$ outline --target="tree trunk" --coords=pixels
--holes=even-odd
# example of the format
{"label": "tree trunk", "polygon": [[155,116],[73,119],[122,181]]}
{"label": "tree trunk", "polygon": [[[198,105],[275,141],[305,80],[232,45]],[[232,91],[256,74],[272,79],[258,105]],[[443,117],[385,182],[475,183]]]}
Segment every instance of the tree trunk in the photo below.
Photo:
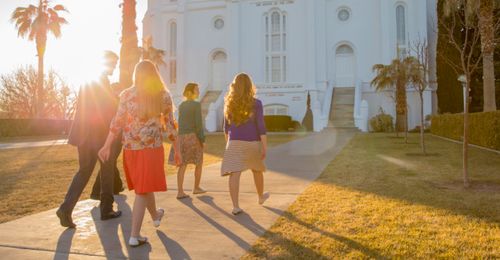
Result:
{"label": "tree trunk", "polygon": [[423,96],[423,92],[419,91],[420,103],[420,110],[421,120],[420,125],[421,123],[420,130],[420,140],[422,152],[425,156],[426,153],[425,142],[424,130],[425,132],[424,119],[424,105]]}
{"label": "tree trunk", "polygon": [[122,7],[122,34],[120,56],[120,86],[122,89],[130,87],[133,83],[132,79],[135,66],[140,59],[140,51],[138,47],[138,42],[136,20],[136,0],[124,0]]}
{"label": "tree trunk", "polygon": [[471,83],[470,76],[468,76],[467,79],[467,88],[465,92],[464,113],[464,123],[463,144],[463,177],[464,187],[466,188],[470,187],[470,185],[468,173],[468,150],[469,116],[469,91],[471,87]]}
{"label": "tree trunk", "polygon": [[479,23],[479,27],[481,38],[481,45],[483,61],[483,112],[496,111],[495,84],[494,51],[495,53],[495,39],[494,16],[494,11],[493,0],[480,0]]}
{"label": "tree trunk", "polygon": [[407,111],[406,105],[407,107],[406,100],[406,92],[405,85],[401,83],[397,83],[396,90],[396,130],[397,132],[401,132],[405,131],[406,133],[407,124],[406,122],[407,120],[406,110]]}
{"label": "tree trunk", "polygon": [[37,86],[35,96],[36,96],[35,101],[35,117],[40,119],[43,115],[44,103],[44,57],[46,45],[47,37],[42,34],[36,38],[36,42],[38,61],[37,82]]}

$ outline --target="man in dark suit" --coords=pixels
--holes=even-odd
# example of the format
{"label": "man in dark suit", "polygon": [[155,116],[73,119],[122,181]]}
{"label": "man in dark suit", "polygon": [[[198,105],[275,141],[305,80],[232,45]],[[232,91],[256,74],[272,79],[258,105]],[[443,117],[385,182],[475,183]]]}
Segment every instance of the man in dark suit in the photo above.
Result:
{"label": "man in dark suit", "polygon": [[[81,89],[79,94],[76,112],[73,124],[68,139],[68,143],[78,148],[79,168],[70,185],[64,200],[60,206],[56,213],[60,220],[61,226],[73,228],[77,226],[72,221],[72,212],[91,176],[96,164],[99,160],[100,166],[100,197],[101,201],[100,206],[101,220],[106,220],[116,218],[122,215],[120,211],[113,211],[113,177],[116,164],[116,160],[109,160],[105,162],[100,161],[98,157],[98,152],[104,143],[109,131],[109,126],[116,112],[118,101],[117,97],[113,92],[107,79],[109,69],[101,78],[100,82],[95,82]],[[114,150],[110,157],[117,159],[119,151]]]}

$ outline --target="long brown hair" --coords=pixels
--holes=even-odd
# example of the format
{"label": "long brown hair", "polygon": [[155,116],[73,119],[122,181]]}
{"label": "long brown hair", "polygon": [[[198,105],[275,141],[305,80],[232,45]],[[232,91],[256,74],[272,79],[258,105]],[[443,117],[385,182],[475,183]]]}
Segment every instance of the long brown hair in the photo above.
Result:
{"label": "long brown hair", "polygon": [[226,119],[229,123],[234,124],[238,126],[244,123],[252,116],[254,108],[255,102],[255,88],[249,75],[243,73],[239,73],[235,78],[232,83],[229,87],[229,91],[225,98],[225,103],[224,114]]}
{"label": "long brown hair", "polygon": [[145,60],[138,63],[135,68],[134,77],[134,84],[137,90],[139,117],[145,120],[161,116],[161,114],[165,108],[162,101],[163,97],[162,93],[167,91],[159,73],[155,65],[150,60]]}

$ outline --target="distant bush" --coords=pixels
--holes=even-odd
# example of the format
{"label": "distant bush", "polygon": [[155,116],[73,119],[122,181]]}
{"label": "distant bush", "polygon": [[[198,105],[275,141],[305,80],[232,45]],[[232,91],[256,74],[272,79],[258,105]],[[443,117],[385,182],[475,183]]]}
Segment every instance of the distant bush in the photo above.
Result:
{"label": "distant bush", "polygon": [[[493,112],[471,113],[469,117],[469,142],[476,145],[497,150],[500,150],[500,111]],[[460,141],[463,140],[463,114],[444,114],[440,115],[436,115],[432,117],[431,132],[436,135]]]}
{"label": "distant bush", "polygon": [[72,120],[61,120],[39,119],[0,119],[0,136],[3,137],[31,136],[56,135],[67,134],[71,128]]}
{"label": "distant bush", "polygon": [[383,109],[380,109],[380,113],[376,116],[370,119],[369,124],[370,122],[371,130],[374,132],[392,132],[394,131],[393,118],[391,115],[385,113]]}
{"label": "distant bush", "polygon": [[286,132],[293,128],[292,119],[290,116],[278,115],[271,115],[267,116],[264,116],[264,118],[267,130],[271,132]]}

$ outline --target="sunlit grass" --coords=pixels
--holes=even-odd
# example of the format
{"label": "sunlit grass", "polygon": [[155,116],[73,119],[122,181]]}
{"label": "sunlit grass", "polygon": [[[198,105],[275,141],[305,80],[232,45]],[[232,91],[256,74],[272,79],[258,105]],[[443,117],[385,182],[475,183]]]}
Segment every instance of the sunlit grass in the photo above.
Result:
{"label": "sunlit grass", "polygon": [[431,156],[419,156],[418,135],[411,135],[411,144],[406,145],[403,140],[384,134],[359,134],[351,142],[330,164],[317,181],[311,185],[258,242],[244,258],[309,259],[396,258],[410,259],[449,258],[500,258],[500,155],[476,149],[470,151],[470,160],[473,185],[469,190],[462,189],[461,174],[461,145],[428,136],[428,150]]}
{"label": "sunlit grass", "polygon": [[[57,207],[62,201],[67,190],[69,184],[78,168],[77,153],[76,148],[68,145],[20,149],[0,150],[0,224],[17,218]],[[224,135],[211,135],[207,137],[204,159],[204,165],[216,163],[222,160],[225,144]],[[290,141],[301,136],[293,135],[269,136],[270,146]],[[99,166],[96,166],[94,173],[80,199],[88,199]],[[17,138],[5,139],[2,141],[14,141],[18,142],[48,140],[47,138],[29,137],[31,138]],[[167,174],[176,174],[176,167],[168,165],[166,169]],[[121,155],[117,164],[123,175]],[[170,144],[165,143],[166,156],[168,156]],[[188,174],[192,173],[188,169]]]}

